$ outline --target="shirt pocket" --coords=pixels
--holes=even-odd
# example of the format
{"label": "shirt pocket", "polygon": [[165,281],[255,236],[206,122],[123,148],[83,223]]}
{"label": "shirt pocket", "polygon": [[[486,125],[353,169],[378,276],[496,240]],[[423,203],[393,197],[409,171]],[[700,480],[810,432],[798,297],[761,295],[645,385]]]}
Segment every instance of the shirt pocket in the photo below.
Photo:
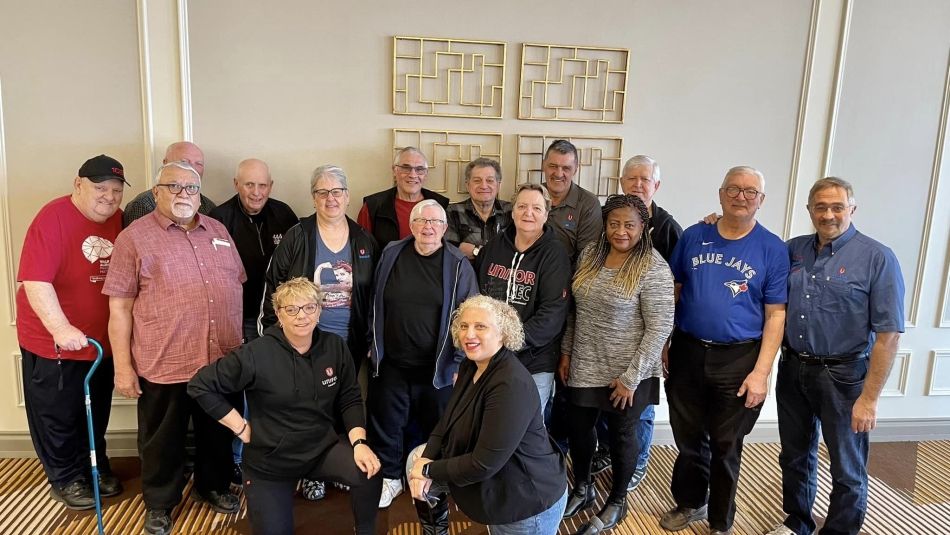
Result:
{"label": "shirt pocket", "polygon": [[854,300],[853,295],[854,289],[847,281],[831,279],[827,279],[820,283],[819,310],[823,312],[834,313],[846,313],[850,311]]}

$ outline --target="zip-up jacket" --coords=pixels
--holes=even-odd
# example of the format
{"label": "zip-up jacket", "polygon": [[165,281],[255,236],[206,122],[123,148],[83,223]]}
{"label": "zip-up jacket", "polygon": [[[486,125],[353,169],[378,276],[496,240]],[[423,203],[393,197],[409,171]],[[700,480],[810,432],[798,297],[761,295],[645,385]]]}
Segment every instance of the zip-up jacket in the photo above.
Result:
{"label": "zip-up jacket", "polygon": [[298,223],[298,218],[288,205],[270,197],[261,210],[260,226],[245,212],[237,194],[226,202],[213,209],[209,215],[223,224],[233,239],[248,278],[243,285],[243,315],[245,319],[257,318],[260,295],[264,288],[264,278],[269,259],[287,231]]}
{"label": "zip-up jacket", "polygon": [[[390,242],[399,240],[399,224],[397,218],[395,204],[397,188],[392,188],[364,197],[364,204],[371,222],[372,234],[381,248],[385,248]],[[449,203],[449,198],[424,188],[420,191],[424,200],[431,199],[435,200],[445,209]]]}
{"label": "zip-up jacket", "polygon": [[[259,295],[254,306],[259,311],[258,326],[259,334],[278,321],[270,299],[278,286],[291,278],[303,276],[313,281],[315,267],[317,227],[315,214],[300,220],[299,224],[291,228],[273,254],[266,272],[263,296]],[[349,232],[348,241],[352,256],[353,282],[351,301],[351,313],[347,341],[349,349],[355,359],[366,359],[369,342],[369,322],[373,285],[373,274],[380,254],[375,240],[351,219],[347,217]]]}
{"label": "zip-up jacket", "polygon": [[[433,378],[433,386],[438,389],[452,385],[452,380],[464,355],[461,351],[454,348],[450,331],[451,316],[458,306],[469,297],[478,294],[477,282],[470,262],[457,248],[443,239],[443,303],[437,345],[437,353],[434,357],[435,371]],[[390,243],[383,251],[377,269],[375,279],[375,295],[373,305],[372,335],[370,355],[374,365],[374,377],[378,376],[380,363],[385,358],[384,337],[384,314],[390,313],[403,314],[413,314],[411,310],[399,309],[390,311],[384,310],[384,300],[385,288],[396,261],[404,247],[414,247],[414,237],[410,235],[405,239]]]}
{"label": "zip-up jacket", "polygon": [[365,427],[363,405],[352,359],[341,337],[314,329],[311,348],[302,356],[290,345],[281,328],[274,326],[265,331],[264,336],[240,347],[214,363],[202,368],[188,383],[187,392],[214,420],[221,420],[233,407],[223,395],[245,391],[251,429],[251,440],[244,448],[244,463],[255,471],[280,479],[295,479],[308,474],[321,456],[341,439],[334,429],[334,423],[339,420],[347,433],[355,427]]}
{"label": "zip-up jacket", "polygon": [[571,259],[551,227],[545,224],[541,237],[522,253],[515,248],[516,227],[511,225],[484,246],[474,261],[481,293],[507,303],[516,309],[522,321],[525,335],[525,347],[516,354],[531,374],[556,371],[560,352],[561,336],[569,308],[569,297],[572,274]]}

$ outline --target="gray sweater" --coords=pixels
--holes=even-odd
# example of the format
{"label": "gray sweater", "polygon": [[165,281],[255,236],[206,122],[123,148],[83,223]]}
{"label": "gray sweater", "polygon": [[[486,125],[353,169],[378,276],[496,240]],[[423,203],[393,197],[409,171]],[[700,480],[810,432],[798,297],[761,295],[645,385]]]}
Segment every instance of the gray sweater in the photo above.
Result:
{"label": "gray sweater", "polygon": [[[611,281],[618,269],[603,268],[597,275],[588,290],[575,293],[576,310],[568,319],[566,331],[562,341],[562,353],[571,356],[570,373],[567,384],[571,387],[604,387],[618,377],[627,388],[634,389],[643,379],[661,376],[661,357],[662,349],[673,327],[674,311],[673,277],[667,264],[657,251],[653,250],[652,262],[632,297],[625,299]],[[588,248],[583,254],[590,254],[592,249]]]}

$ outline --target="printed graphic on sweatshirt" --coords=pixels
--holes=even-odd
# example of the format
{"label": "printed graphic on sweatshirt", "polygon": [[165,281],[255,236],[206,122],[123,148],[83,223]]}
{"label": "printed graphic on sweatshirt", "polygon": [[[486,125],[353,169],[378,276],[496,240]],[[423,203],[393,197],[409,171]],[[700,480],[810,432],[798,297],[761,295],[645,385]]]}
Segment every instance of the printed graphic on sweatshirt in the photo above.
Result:
{"label": "printed graphic on sweatshirt", "polygon": [[342,308],[349,309],[351,305],[351,298],[353,283],[353,271],[350,263],[341,260],[334,263],[324,262],[318,265],[315,270],[314,279],[324,293],[322,308]]}
{"label": "printed graphic on sweatshirt", "polygon": [[489,266],[487,272],[488,276],[505,281],[506,287],[506,302],[512,305],[526,305],[530,301],[537,282],[537,272],[519,269],[517,266],[513,269],[509,267],[492,262]]}

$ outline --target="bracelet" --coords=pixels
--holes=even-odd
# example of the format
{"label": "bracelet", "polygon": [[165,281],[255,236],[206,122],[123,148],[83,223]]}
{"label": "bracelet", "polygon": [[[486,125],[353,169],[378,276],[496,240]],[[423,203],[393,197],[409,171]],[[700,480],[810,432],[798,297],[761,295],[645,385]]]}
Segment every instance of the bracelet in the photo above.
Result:
{"label": "bracelet", "polygon": [[244,422],[244,426],[241,429],[241,430],[235,433],[234,434],[235,437],[239,437],[247,428],[248,423],[247,423],[246,419]]}
{"label": "bracelet", "polygon": [[359,438],[352,442],[351,446],[355,448],[357,446],[361,444],[368,445],[368,444],[367,440],[363,438]]}

